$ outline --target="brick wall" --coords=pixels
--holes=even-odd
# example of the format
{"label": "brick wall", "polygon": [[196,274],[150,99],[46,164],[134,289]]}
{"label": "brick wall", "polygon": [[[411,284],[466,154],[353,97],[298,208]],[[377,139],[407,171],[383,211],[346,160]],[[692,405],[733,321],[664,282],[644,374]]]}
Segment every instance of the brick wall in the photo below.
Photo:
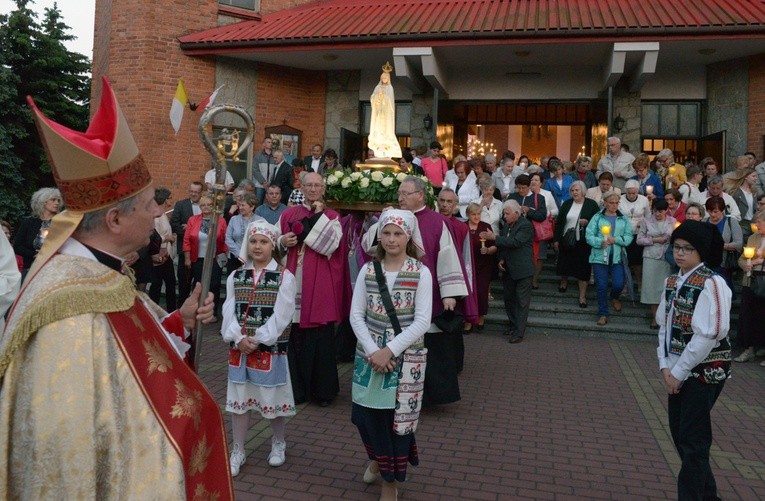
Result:
{"label": "brick wall", "polygon": [[255,144],[260,145],[265,133],[265,127],[282,125],[286,121],[286,125],[302,130],[302,138],[299,151],[301,157],[309,154],[311,145],[316,143],[324,144],[325,128],[325,107],[327,83],[325,72],[308,72],[304,70],[264,64],[258,64],[258,76],[256,84],[257,105],[255,109]]}
{"label": "brick wall", "polygon": [[171,127],[168,115],[178,79],[182,77],[191,100],[198,103],[214,89],[215,61],[210,58],[190,58],[183,55],[177,41],[177,36],[215,26],[217,17],[217,2],[205,0],[166,0],[162,2],[147,2],[143,0],[97,0],[94,42],[93,87],[92,96],[95,109],[101,92],[100,78],[103,74],[109,78],[140,149],[154,178],[155,186],[165,185],[172,190],[175,199],[184,198],[188,182],[199,178],[209,163],[209,156],[198,138],[196,128],[200,114],[186,108],[180,132],[176,135]]}
{"label": "brick wall", "polygon": [[765,54],[761,54],[750,58],[749,63],[748,126],[748,151],[752,151],[757,155],[758,163],[763,161],[765,154],[763,146],[763,138],[765,135]]}
{"label": "brick wall", "polygon": [[260,5],[260,11],[263,15],[297,6],[313,2],[314,0],[261,0]]}

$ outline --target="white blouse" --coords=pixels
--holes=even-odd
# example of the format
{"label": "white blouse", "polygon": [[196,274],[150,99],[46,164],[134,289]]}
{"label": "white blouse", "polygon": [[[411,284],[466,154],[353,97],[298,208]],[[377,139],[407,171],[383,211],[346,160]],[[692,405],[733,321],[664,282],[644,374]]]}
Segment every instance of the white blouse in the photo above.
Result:
{"label": "white blouse", "polygon": [[[403,329],[393,340],[388,342],[387,346],[394,356],[398,356],[427,332],[431,324],[432,302],[432,277],[428,268],[423,266],[420,272],[420,277],[415,296],[415,311],[414,318],[411,324]],[[365,265],[358,275],[354,289],[350,314],[350,322],[356,336],[364,350],[366,356],[370,356],[380,349],[372,338],[366,323],[367,299]],[[389,291],[393,288],[398,272],[384,271]]]}

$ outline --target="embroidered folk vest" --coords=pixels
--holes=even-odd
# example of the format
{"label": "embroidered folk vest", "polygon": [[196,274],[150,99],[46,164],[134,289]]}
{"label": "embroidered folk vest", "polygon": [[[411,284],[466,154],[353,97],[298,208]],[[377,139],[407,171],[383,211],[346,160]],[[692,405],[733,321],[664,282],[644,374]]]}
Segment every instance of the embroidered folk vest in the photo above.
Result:
{"label": "embroidered folk vest", "polygon": [[[237,321],[242,327],[242,334],[250,337],[255,336],[257,328],[265,324],[274,312],[274,308],[282,278],[282,267],[275,270],[264,270],[258,273],[251,269],[241,269],[234,272],[234,282],[235,313]],[[279,337],[276,344],[272,346],[260,344],[254,352],[246,356],[232,345],[229,355],[229,380],[236,383],[250,382],[256,385],[270,387],[286,384],[288,343],[291,324]]]}
{"label": "embroidered folk vest", "polygon": [[[253,269],[241,269],[234,272],[235,313],[237,320],[243,327],[243,335],[254,336],[257,328],[265,324],[273,313],[275,304],[282,278],[282,268],[280,267],[276,270],[265,270],[256,277]],[[289,331],[289,327],[280,337],[277,343],[278,351],[286,351]],[[254,283],[257,278],[258,282]]]}
{"label": "embroidered folk vest", "polygon": [[[353,379],[353,401],[370,408],[394,408],[401,364],[399,360],[394,371],[382,374],[373,372],[364,359],[363,349],[358,346]],[[423,263],[410,257],[397,276],[394,284],[389,292],[401,327],[403,330],[413,322],[415,310],[415,297]],[[373,264],[369,262],[362,270],[364,274],[367,293],[367,306],[366,319],[370,334],[378,347],[383,347],[395,337],[389,317],[384,307],[375,275]],[[419,340],[412,345],[413,349],[424,342]]]}
{"label": "embroidered folk vest", "polygon": [[[677,291],[677,275],[670,276],[667,280],[665,291],[665,315],[669,314],[671,306],[674,306],[674,314],[671,320],[671,340],[668,352],[679,356],[693,337],[692,318],[695,307],[706,282],[713,276],[714,272],[705,266],[701,266],[694,271]],[[720,341],[718,346],[714,348],[705,359],[691,370],[691,375],[702,383],[711,384],[718,384],[726,380],[730,376],[731,354],[730,340],[726,337]]]}

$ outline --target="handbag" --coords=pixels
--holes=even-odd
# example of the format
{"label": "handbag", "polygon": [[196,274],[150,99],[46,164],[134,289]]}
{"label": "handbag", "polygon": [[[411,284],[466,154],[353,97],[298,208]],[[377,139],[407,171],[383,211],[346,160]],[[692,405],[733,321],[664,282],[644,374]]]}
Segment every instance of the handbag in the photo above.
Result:
{"label": "handbag", "polygon": [[[723,261],[721,266],[726,269],[734,269],[738,268],[738,263],[739,255],[738,251],[732,250],[734,251],[725,251],[723,257]],[[732,235],[732,230],[730,221],[730,217],[726,217],[726,223],[729,227]]]}
{"label": "handbag", "polygon": [[565,232],[561,240],[560,245],[565,249],[570,250],[575,248],[578,241],[579,224],[578,223],[575,227],[571,228]]}
{"label": "handbag", "polygon": [[765,299],[765,275],[761,274],[757,275],[750,276],[750,289],[753,294],[758,298]]}
{"label": "handbag", "polygon": [[[399,435],[406,435],[414,433],[417,429],[422,403],[427,356],[427,350],[424,346],[424,337],[421,337],[400,356],[397,361],[399,368],[399,379],[396,391],[396,400],[393,425],[394,432]],[[373,261],[375,275],[382,301],[396,336],[402,331],[387,285],[380,261]]]}
{"label": "handbag", "polygon": [[[542,221],[538,221],[532,220],[535,235],[534,240],[537,241],[544,241],[551,240],[554,235],[554,223],[552,217],[548,211],[548,216]],[[534,198],[535,204],[535,208],[538,207],[538,194],[535,193]]]}

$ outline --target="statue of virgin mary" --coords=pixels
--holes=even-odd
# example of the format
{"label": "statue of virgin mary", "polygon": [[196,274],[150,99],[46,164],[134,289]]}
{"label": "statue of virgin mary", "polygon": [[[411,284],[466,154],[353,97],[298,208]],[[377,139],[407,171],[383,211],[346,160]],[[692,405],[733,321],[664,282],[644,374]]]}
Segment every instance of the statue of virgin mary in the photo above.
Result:
{"label": "statue of virgin mary", "polygon": [[395,103],[394,92],[390,80],[390,73],[393,69],[388,62],[382,67],[383,72],[380,77],[380,81],[375,88],[370,98],[371,104],[371,112],[370,129],[368,139],[368,146],[374,153],[375,158],[398,158],[402,156],[401,148],[395,133]]}

